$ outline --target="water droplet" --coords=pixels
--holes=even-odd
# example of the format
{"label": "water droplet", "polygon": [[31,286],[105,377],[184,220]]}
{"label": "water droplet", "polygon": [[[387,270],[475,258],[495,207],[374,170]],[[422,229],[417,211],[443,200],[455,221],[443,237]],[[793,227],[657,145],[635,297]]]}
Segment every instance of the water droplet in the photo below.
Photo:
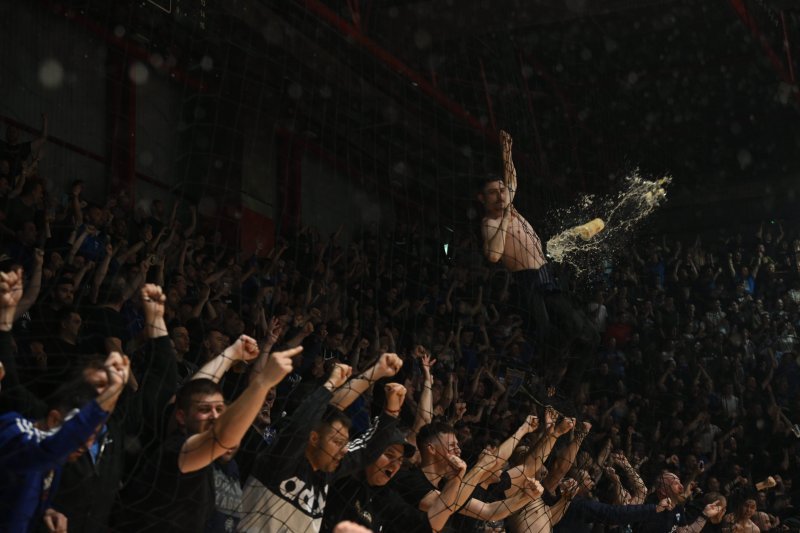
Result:
{"label": "water droplet", "polygon": [[134,84],[138,85],[142,85],[146,83],[149,76],[149,72],[146,66],[142,63],[137,61],[132,64],[129,69],[129,77]]}
{"label": "water droplet", "polygon": [[50,58],[41,63],[38,74],[40,83],[47,89],[56,89],[60,87],[64,80],[64,71],[63,67],[59,61],[53,58]]}
{"label": "water droplet", "polygon": [[746,169],[748,167],[753,163],[753,159],[752,155],[748,150],[744,149],[740,149],[737,155],[737,159],[742,170]]}

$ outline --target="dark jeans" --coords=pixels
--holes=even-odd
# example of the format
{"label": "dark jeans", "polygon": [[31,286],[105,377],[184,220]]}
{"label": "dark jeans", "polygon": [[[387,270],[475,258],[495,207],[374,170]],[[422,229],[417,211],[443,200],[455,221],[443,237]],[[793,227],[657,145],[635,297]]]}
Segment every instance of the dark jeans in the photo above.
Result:
{"label": "dark jeans", "polygon": [[557,374],[566,366],[566,373],[562,381],[562,389],[569,393],[577,392],[582,375],[586,367],[591,365],[599,342],[599,334],[593,323],[576,307],[568,296],[560,290],[549,264],[539,269],[532,269],[515,272],[513,276],[518,287],[521,305],[528,316],[528,332],[534,335],[546,367],[538,372],[545,375]]}

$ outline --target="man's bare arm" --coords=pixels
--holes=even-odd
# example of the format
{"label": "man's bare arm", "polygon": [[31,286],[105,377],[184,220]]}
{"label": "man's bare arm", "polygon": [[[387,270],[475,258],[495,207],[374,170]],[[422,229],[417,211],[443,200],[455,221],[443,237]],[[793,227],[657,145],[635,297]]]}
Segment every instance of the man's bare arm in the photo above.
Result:
{"label": "man's bare arm", "polygon": [[515,168],[512,157],[512,138],[506,131],[502,130],[500,132],[500,138],[502,149],[502,154],[504,169],[504,181],[508,190],[509,197],[508,201],[509,205],[512,204],[514,199],[517,188],[517,177]]}
{"label": "man's bare arm", "polygon": [[499,224],[495,224],[492,219],[485,218],[482,225],[483,247],[484,254],[489,261],[495,263],[501,259],[504,253],[506,237],[508,228],[512,215],[512,207],[510,203],[504,210],[502,218]]}

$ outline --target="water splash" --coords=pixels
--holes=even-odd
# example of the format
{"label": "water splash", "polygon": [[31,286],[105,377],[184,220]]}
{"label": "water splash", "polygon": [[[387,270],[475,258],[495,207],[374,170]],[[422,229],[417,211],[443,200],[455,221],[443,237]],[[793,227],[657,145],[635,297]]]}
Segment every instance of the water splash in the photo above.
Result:
{"label": "water splash", "polygon": [[[624,188],[615,195],[605,198],[598,198],[592,195],[584,195],[571,207],[556,211],[550,218],[560,221],[564,229],[547,241],[547,253],[553,261],[570,264],[579,273],[585,270],[587,260],[607,258],[625,245],[634,229],[661,204],[666,200],[666,188],[671,181],[671,177],[667,176],[656,179],[644,179],[637,170],[624,180]],[[594,218],[601,218],[605,224],[604,230],[585,241],[575,233],[574,228]]]}

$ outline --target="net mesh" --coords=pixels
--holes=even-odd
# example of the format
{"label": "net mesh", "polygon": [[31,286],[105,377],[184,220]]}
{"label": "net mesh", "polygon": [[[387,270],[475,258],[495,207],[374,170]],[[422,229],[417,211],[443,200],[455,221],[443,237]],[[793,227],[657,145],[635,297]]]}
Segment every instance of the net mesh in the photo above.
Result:
{"label": "net mesh", "polygon": [[[504,1],[466,7],[445,2],[147,0],[143,2],[41,1],[0,7],[4,51],[0,112],[8,127],[2,149],[0,304],[0,530],[103,531],[467,531],[498,532],[797,530],[792,483],[798,459],[798,246],[793,184],[796,98],[791,49],[798,25],[796,11],[778,2],[736,0],[714,7],[679,1],[536,2],[527,7]],[[701,175],[730,192],[728,204],[713,198],[693,212],[690,182],[672,176]],[[745,218],[728,217],[754,196],[753,176],[789,175]],[[725,231],[695,235],[702,221],[715,228]]]}

